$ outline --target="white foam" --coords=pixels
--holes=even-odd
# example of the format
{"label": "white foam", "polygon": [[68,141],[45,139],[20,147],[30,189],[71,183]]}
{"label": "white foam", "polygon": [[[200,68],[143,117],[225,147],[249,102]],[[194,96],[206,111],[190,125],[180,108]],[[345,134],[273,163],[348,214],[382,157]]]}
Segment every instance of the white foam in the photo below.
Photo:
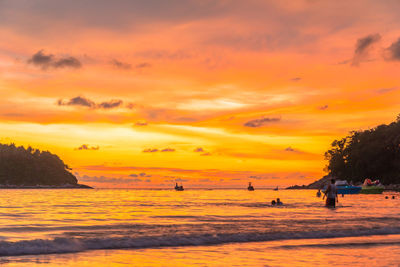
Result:
{"label": "white foam", "polygon": [[354,237],[378,235],[400,234],[400,227],[394,228],[368,229],[347,230],[327,232],[321,231],[299,232],[246,233],[208,235],[207,234],[199,235],[152,236],[136,237],[126,237],[118,238],[114,237],[94,238],[58,238],[46,240],[42,239],[20,241],[16,242],[0,241],[0,256],[9,256],[26,255],[45,254],[62,253],[79,252],[88,250],[105,249],[140,248],[150,248],[172,246],[195,246],[221,244],[227,243],[252,242],[297,239],[313,239],[324,238],[347,237]]}

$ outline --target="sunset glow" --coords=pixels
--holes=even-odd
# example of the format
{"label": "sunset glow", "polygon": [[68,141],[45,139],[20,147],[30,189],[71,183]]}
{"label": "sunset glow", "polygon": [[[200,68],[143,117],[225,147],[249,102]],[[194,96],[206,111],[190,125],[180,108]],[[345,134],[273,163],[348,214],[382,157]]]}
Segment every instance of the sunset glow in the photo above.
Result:
{"label": "sunset glow", "polygon": [[399,112],[400,82],[400,1],[252,1],[157,1],[118,1],[118,5],[112,6],[101,0],[94,7],[86,0],[74,5],[67,1],[24,1],[0,0],[0,142],[34,147],[57,154],[70,166],[80,182],[97,187],[171,188],[177,181],[189,187],[245,187],[250,180],[259,187],[289,186],[295,184],[308,184],[324,175],[324,154],[333,140],[345,136],[350,130],[365,129],[393,121]]}

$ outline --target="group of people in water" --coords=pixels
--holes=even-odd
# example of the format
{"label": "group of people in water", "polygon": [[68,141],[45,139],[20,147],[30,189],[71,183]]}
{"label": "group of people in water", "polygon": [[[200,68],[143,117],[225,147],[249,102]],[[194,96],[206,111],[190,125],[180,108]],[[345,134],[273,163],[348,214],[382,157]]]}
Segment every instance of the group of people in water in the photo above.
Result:
{"label": "group of people in water", "polygon": [[283,202],[280,201],[280,198],[277,198],[276,201],[274,200],[271,201],[271,205],[274,206],[278,205],[277,206],[283,205]]}

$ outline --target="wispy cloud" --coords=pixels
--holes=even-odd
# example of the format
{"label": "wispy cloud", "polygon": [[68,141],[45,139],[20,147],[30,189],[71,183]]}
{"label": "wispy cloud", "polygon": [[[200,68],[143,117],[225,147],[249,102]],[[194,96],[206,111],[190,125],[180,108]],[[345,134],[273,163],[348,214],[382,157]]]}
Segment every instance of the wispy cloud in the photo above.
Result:
{"label": "wispy cloud", "polygon": [[134,123],[136,124],[133,125],[138,126],[147,126],[148,124],[148,122],[144,120],[140,120]]}
{"label": "wispy cloud", "polygon": [[132,68],[132,65],[128,63],[120,61],[116,59],[112,59],[114,60],[111,60],[111,64],[115,67],[119,69],[128,70]]}
{"label": "wispy cloud", "polygon": [[164,148],[166,149],[162,149],[161,152],[173,152],[176,150],[172,148]]}
{"label": "wispy cloud", "polygon": [[110,109],[114,108],[119,107],[123,104],[123,101],[121,100],[109,100],[111,101],[103,102],[97,105],[98,108],[105,109]]}
{"label": "wispy cloud", "polygon": [[255,128],[264,126],[270,123],[277,122],[281,120],[281,119],[276,117],[268,118],[270,117],[266,117],[264,118],[251,120],[245,123],[244,126],[247,127],[251,127]]}
{"label": "wispy cloud", "polygon": [[138,69],[148,68],[151,67],[151,64],[146,62],[145,62],[135,65],[135,68]]}
{"label": "wispy cloud", "polygon": [[82,144],[82,145],[74,149],[77,150],[99,150],[100,147],[98,146],[91,146],[87,144]]}
{"label": "wispy cloud", "polygon": [[145,149],[141,152],[146,153],[152,153],[160,151],[159,150],[155,148],[149,148]]}
{"label": "wispy cloud", "polygon": [[143,173],[135,174],[131,174],[128,176],[133,177],[152,177],[152,175],[147,174],[143,172]]}
{"label": "wispy cloud", "polygon": [[329,105],[325,104],[327,105],[319,106],[318,109],[321,110],[325,110],[329,108]]}
{"label": "wispy cloud", "polygon": [[61,57],[57,57],[52,54],[45,54],[44,50],[41,50],[32,55],[32,56],[29,60],[28,58],[28,63],[41,68],[43,69],[54,68],[72,68],[76,69],[81,67],[82,65],[80,61],[76,58],[71,56]]}
{"label": "wispy cloud", "polygon": [[354,66],[358,66],[361,62],[366,60],[368,56],[368,54],[370,50],[373,46],[376,43],[381,40],[381,38],[380,34],[370,34],[370,35],[360,38],[357,41],[352,62],[353,67]]}
{"label": "wispy cloud", "polygon": [[123,105],[123,101],[114,99],[109,101],[102,102],[98,104],[91,100],[82,96],[79,96],[66,100],[59,99],[56,103],[60,106],[81,106],[96,109],[111,109],[115,108],[120,107]]}
{"label": "wispy cloud", "polygon": [[126,178],[122,177],[120,178],[101,176],[92,176],[84,175],[78,177],[80,182],[88,182],[106,184],[126,184],[133,183],[142,182],[143,180],[139,178]]}
{"label": "wispy cloud", "polygon": [[386,59],[389,60],[400,60],[400,37],[399,39],[391,44],[386,50],[387,54]]}
{"label": "wispy cloud", "polygon": [[383,94],[398,90],[400,88],[398,87],[392,87],[388,88],[380,88],[373,91],[376,92],[378,94]]}

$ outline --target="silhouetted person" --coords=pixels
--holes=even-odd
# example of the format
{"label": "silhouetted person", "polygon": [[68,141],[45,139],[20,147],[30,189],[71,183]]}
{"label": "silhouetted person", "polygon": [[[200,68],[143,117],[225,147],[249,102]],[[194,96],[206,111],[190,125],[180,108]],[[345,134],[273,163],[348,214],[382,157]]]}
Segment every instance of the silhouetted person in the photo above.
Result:
{"label": "silhouetted person", "polygon": [[280,198],[277,198],[276,203],[278,205],[283,205],[283,202],[280,201]]}
{"label": "silhouetted person", "polygon": [[321,192],[319,188],[318,191],[316,195],[317,197],[321,197]]}
{"label": "silhouetted person", "polygon": [[252,186],[251,182],[249,182],[248,189],[250,191],[254,191],[254,187]]}
{"label": "silhouetted person", "polygon": [[328,186],[326,191],[325,192],[324,198],[327,197],[326,202],[326,206],[329,207],[335,207],[336,203],[337,201],[338,203],[337,189],[335,183],[335,179],[331,179],[331,183]]}
{"label": "silhouetted person", "polygon": [[272,206],[275,206],[276,205],[276,201],[274,200],[272,200],[271,203]]}

